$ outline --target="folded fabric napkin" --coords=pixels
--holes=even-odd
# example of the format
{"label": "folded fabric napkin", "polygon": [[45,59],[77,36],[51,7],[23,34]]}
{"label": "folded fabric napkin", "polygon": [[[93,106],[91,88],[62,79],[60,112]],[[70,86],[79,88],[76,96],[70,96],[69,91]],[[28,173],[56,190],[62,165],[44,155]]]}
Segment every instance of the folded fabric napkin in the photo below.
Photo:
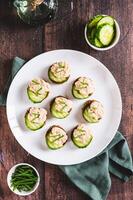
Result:
{"label": "folded fabric napkin", "polygon": [[[80,164],[68,166],[59,166],[61,170],[65,173],[74,184],[89,196],[89,199],[96,200],[104,200],[106,199],[109,192],[111,185],[111,183],[110,172],[124,181],[127,181],[132,174],[133,176],[133,168],[132,157],[127,143],[126,140],[120,132],[117,132],[114,138],[105,150],[96,157],[90,160]],[[25,62],[25,61],[17,57],[16,57],[13,62],[12,73],[8,81],[4,91],[3,95],[0,96],[0,105],[5,105],[6,100],[6,96],[8,88],[12,79]]]}

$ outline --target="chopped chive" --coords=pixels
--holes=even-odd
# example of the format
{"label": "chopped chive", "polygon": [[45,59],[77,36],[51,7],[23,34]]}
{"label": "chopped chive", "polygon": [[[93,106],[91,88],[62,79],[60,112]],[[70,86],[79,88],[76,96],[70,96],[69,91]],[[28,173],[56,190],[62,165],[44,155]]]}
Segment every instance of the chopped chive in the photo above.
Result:
{"label": "chopped chive", "polygon": [[13,191],[17,189],[18,190],[21,192],[22,191],[28,192],[28,191],[32,190],[36,183],[38,179],[38,177],[35,171],[31,167],[24,165],[20,166],[19,166],[14,170],[16,171],[12,174],[11,181],[11,186],[13,189]]}

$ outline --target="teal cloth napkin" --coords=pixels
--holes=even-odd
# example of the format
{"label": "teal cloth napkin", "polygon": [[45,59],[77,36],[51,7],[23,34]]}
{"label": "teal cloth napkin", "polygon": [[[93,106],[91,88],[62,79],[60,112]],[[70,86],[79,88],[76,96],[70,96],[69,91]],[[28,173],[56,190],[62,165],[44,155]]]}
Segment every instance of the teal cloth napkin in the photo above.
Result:
{"label": "teal cloth napkin", "polygon": [[[124,181],[127,181],[132,174],[133,176],[133,168],[132,157],[126,140],[120,132],[117,132],[114,138],[105,150],[100,154],[96,157],[90,160],[80,164],[68,166],[59,166],[60,168],[69,178],[75,185],[88,195],[88,198],[94,200],[104,200],[106,199],[109,192],[111,186],[111,182],[110,173],[111,173]],[[16,57],[13,62],[12,71],[6,86],[3,94],[0,95],[0,105],[5,105],[8,88],[12,79],[25,62],[25,61],[17,57]]]}

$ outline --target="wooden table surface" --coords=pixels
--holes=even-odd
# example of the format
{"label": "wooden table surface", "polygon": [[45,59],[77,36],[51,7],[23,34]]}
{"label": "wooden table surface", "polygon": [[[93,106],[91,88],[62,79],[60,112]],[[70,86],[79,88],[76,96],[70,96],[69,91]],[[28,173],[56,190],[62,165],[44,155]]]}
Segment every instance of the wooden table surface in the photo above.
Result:
{"label": "wooden table surface", "polygon": [[[11,70],[12,60],[15,56],[18,56],[28,60],[42,52],[44,52],[55,49],[68,48],[82,51],[93,56],[105,64],[115,77],[117,81],[121,91],[123,103],[123,114],[121,123],[119,129],[124,134],[127,139],[132,152],[133,152],[133,10],[133,0],[74,0],[74,8],[72,13],[59,20],[51,22],[44,26],[36,27],[31,27],[24,24],[16,18],[10,5],[10,0],[0,0],[0,78],[0,91],[2,91],[6,82],[8,76]],[[40,161],[29,155],[17,142],[11,133],[7,120],[5,109],[5,107],[0,107],[0,200],[24,200],[22,199],[31,200],[85,200],[89,199],[86,195],[76,188],[60,170],[57,166],[51,165]],[[104,52],[95,51],[88,47],[84,39],[84,26],[90,17],[100,13],[108,14],[115,17],[120,25],[121,32],[121,36],[119,44],[111,50]],[[20,162],[27,162],[33,164],[38,169],[41,176],[41,183],[37,191],[29,197],[20,197],[13,194],[9,189],[6,182],[7,173],[11,166]],[[123,183],[115,177],[112,177],[112,187],[107,200],[133,200],[133,178],[126,183]]]}

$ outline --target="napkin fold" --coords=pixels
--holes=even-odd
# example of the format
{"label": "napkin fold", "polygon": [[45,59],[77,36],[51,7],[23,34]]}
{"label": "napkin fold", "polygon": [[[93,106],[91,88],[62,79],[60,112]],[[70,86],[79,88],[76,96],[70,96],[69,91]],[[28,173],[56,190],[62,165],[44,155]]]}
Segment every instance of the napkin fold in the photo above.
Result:
{"label": "napkin fold", "polygon": [[[111,173],[119,178],[124,181],[127,181],[132,174],[133,176],[133,168],[132,157],[126,140],[121,133],[117,131],[116,135],[115,136],[111,142],[104,151],[94,158],[90,160],[83,163],[74,165],[66,166],[59,166],[62,171],[66,174],[73,183],[85,193],[88,195],[89,199],[96,200],[103,200],[107,199],[107,196],[110,190],[111,185],[111,181],[110,174]],[[15,57],[13,61],[12,72],[8,79],[7,83],[3,92],[4,93],[0,95],[0,105],[5,105],[6,101],[7,92],[9,87],[12,80],[15,75],[25,62],[22,58]]]}
{"label": "napkin fold", "polygon": [[12,80],[16,74],[26,61],[18,57],[15,57],[13,61],[11,73],[8,78],[7,82],[2,93],[0,93],[0,106],[2,106],[6,105],[6,99],[8,90],[10,85],[12,81]]}
{"label": "napkin fold", "polygon": [[111,181],[110,174],[111,173],[124,181],[127,181],[132,174],[133,176],[133,166],[131,154],[126,140],[121,133],[117,131],[116,135],[108,146],[101,154],[94,158],[90,160],[80,164],[68,166],[60,166],[60,167],[73,183],[83,191],[93,200],[105,200],[110,190],[111,185]]}

